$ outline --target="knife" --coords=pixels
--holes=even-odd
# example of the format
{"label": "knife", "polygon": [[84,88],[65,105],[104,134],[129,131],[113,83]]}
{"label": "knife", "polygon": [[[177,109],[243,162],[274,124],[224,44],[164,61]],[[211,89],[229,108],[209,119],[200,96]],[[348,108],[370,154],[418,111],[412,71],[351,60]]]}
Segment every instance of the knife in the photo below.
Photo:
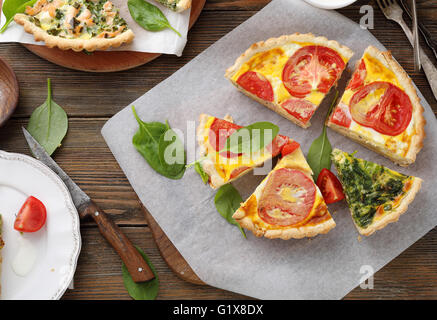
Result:
{"label": "knife", "polygon": [[412,17],[413,23],[412,27],[413,33],[413,41],[414,61],[414,67],[416,72],[420,71],[421,67],[419,42],[418,25],[417,16],[416,4],[416,0],[411,0],[412,7],[412,11],[413,19]]}
{"label": "knife", "polygon": [[91,216],[97,224],[101,233],[112,246],[118,254],[126,266],[134,282],[145,282],[155,278],[154,274],[142,256],[114,222],[110,219],[108,215],[95,204],[86,193],[81,190],[76,184],[58,165],[47,153],[44,149],[23,126],[22,128],[25,138],[34,156],[52,170],[60,177],[67,187],[71,195],[74,204],[78,211],[80,218],[83,219]]}

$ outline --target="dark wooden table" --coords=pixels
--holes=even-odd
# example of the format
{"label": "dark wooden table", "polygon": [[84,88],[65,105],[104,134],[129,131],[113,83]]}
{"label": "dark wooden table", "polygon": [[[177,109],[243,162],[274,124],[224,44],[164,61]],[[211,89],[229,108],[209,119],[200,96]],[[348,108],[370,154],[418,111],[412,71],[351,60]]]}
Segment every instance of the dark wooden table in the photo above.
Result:
{"label": "dark wooden table", "polygon": [[[150,63],[129,71],[106,74],[88,73],[69,70],[50,63],[34,55],[18,44],[0,44],[0,56],[10,63],[17,75],[20,87],[20,98],[19,105],[14,115],[4,127],[0,128],[0,150],[30,154],[20,129],[21,125],[26,125],[31,112],[44,101],[46,96],[46,78],[52,78],[53,95],[56,102],[64,107],[69,116],[69,130],[62,147],[55,153],[54,158],[64,169],[118,224],[133,242],[143,248],[157,268],[161,283],[159,299],[239,299],[243,296],[211,287],[194,285],[183,281],[173,274],[161,258],[145,220],[136,196],[100,134],[100,129],[110,117],[176,71],[212,44],[266,5],[269,0],[208,0],[204,10],[190,33],[183,57],[162,56]],[[373,290],[354,289],[346,298],[351,299],[363,298],[368,299],[437,299],[437,227],[376,274]],[[83,244],[75,277],[75,289],[66,292],[64,299],[129,299],[122,280],[120,259],[102,237],[93,222],[84,222],[81,226]],[[371,31],[393,54],[407,71],[433,108],[437,113],[437,106],[423,73],[413,73],[412,50],[400,28],[396,24],[386,20],[374,2],[369,2],[375,9],[375,29]],[[419,1],[419,16],[437,38],[437,1]],[[370,1],[358,1],[357,3],[338,11],[358,23],[360,18],[359,8]]]}

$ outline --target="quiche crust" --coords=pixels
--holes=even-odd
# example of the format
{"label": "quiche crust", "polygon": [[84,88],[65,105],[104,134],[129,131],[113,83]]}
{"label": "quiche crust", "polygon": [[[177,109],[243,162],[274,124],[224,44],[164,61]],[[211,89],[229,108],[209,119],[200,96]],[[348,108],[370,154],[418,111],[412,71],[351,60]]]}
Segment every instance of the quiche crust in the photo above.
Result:
{"label": "quiche crust", "polygon": [[348,60],[352,57],[353,51],[334,40],[329,40],[325,37],[321,36],[316,36],[310,33],[305,34],[295,33],[290,35],[284,35],[277,38],[270,38],[265,41],[261,41],[253,44],[241,55],[237,58],[234,64],[226,70],[225,76],[239,91],[277,113],[294,123],[304,128],[308,128],[311,124],[311,121],[304,122],[294,117],[281,107],[275,103],[261,99],[255,95],[243,89],[239,84],[232,80],[232,77],[239,71],[241,67],[257,53],[265,51],[293,42],[312,43],[328,47],[339,53]]}
{"label": "quiche crust", "polygon": [[415,162],[417,154],[423,148],[423,141],[426,136],[424,126],[425,128],[426,121],[423,116],[424,110],[411,79],[404,70],[392,56],[389,51],[383,52],[373,46],[369,46],[365,52],[375,58],[394,73],[401,86],[404,88],[404,92],[409,96],[413,107],[412,118],[414,121],[415,131],[416,133],[412,136],[410,147],[406,155],[403,157],[391,151],[382,144],[378,144],[357,133],[346,128],[333,123],[328,120],[326,124],[332,129],[337,132],[374,151],[384,156],[401,166],[407,166]]}
{"label": "quiche crust", "polygon": [[33,34],[35,41],[44,41],[46,46],[50,48],[57,47],[63,50],[67,50],[71,49],[78,52],[84,50],[90,51],[101,50],[105,50],[111,47],[118,47],[125,43],[130,43],[134,37],[133,30],[129,29],[113,38],[102,38],[80,39],[69,39],[51,35],[28,20],[28,16],[25,14],[16,14],[14,18],[15,22],[23,26],[25,31],[28,33]]}
{"label": "quiche crust", "polygon": [[384,214],[382,218],[376,221],[364,229],[355,224],[358,230],[361,234],[365,236],[369,236],[376,231],[384,228],[390,223],[397,222],[400,216],[408,210],[408,206],[414,199],[421,187],[422,179],[415,177],[414,176],[411,187],[403,197],[398,206],[392,210]]}

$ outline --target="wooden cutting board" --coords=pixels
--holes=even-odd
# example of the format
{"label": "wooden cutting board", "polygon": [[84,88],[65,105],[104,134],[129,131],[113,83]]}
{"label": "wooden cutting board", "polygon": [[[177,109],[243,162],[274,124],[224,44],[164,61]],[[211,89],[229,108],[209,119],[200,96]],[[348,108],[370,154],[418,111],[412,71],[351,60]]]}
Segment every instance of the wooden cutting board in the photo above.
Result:
{"label": "wooden cutting board", "polygon": [[[153,60],[162,54],[157,53],[150,53],[127,51],[97,51],[90,55],[80,52],[76,52],[72,50],[61,50],[57,48],[50,48],[40,45],[24,44],[22,45],[35,54],[55,64],[68,68],[81,71],[96,72],[112,72],[125,70],[137,67]],[[190,29],[199,16],[205,4],[206,0],[193,0],[192,5],[189,26]]]}
{"label": "wooden cutting board", "polygon": [[180,253],[168,238],[156,221],[143,205],[142,209],[145,215],[148,225],[152,232],[152,235],[163,259],[174,273],[183,280],[194,284],[205,285],[205,284],[195,273]]}

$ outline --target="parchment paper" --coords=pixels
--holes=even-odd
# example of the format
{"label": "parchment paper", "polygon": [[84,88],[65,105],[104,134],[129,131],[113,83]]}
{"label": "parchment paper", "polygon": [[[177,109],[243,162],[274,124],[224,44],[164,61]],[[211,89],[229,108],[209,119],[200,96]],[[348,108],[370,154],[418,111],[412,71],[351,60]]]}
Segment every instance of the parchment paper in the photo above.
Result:
{"label": "parchment paper", "polygon": [[[418,176],[424,179],[422,188],[406,214],[397,222],[360,241],[345,202],[329,205],[337,226],[327,234],[308,239],[282,241],[254,237],[249,231],[247,240],[243,238],[237,228],[228,224],[216,211],[213,200],[215,192],[203,184],[195,170],[188,170],[182,180],[173,181],[156,174],[130,143],[138,127],[129,108],[122,110],[105,124],[102,133],[111,150],[143,203],[200,278],[210,285],[261,299],[340,299],[366,278],[367,266],[377,271],[437,225],[437,213],[435,209],[437,168],[435,164],[437,157],[437,131],[435,115],[420,93],[425,110],[427,138],[415,164],[407,168],[401,168],[379,155],[330,130],[328,132],[332,145],[349,152],[358,151],[358,156],[381,164],[407,174]],[[325,101],[312,120],[312,126],[305,130],[239,93],[223,76],[226,68],[233,64],[234,60],[254,42],[285,34],[310,32],[337,40],[353,49],[356,53],[349,65],[353,66],[369,44],[385,49],[371,34],[338,13],[314,8],[301,1],[276,0],[267,6],[257,14],[217,42],[173,75],[133,103],[137,108],[140,117],[146,121],[163,121],[167,118],[171,125],[184,131],[188,143],[193,143],[192,129],[187,130],[185,121],[197,119],[200,112],[222,117],[229,112],[237,123],[245,125],[258,121],[270,121],[280,126],[280,134],[288,135],[300,142],[306,155],[311,142],[321,133],[322,124],[332,98]],[[233,183],[245,199],[256,187],[263,177],[249,174]]]}
{"label": "parchment paper", "polygon": [[[171,10],[152,0],[147,0],[152,4],[159,7],[174,28],[179,31],[182,37],[179,37],[176,33],[169,29],[157,32],[151,32],[144,29],[133,20],[129,12],[127,4],[127,0],[111,0],[115,6],[120,9],[120,14],[126,21],[135,34],[135,38],[131,44],[123,45],[118,48],[111,48],[108,50],[125,51],[132,51],[156,53],[174,54],[180,57],[187,41],[187,35],[191,8],[181,13],[176,13]],[[24,31],[23,27],[12,22],[4,33],[0,35],[0,42],[18,42],[30,44],[44,45],[44,42],[35,42],[33,36]],[[6,20],[2,11],[1,16],[0,24],[2,27]]]}

